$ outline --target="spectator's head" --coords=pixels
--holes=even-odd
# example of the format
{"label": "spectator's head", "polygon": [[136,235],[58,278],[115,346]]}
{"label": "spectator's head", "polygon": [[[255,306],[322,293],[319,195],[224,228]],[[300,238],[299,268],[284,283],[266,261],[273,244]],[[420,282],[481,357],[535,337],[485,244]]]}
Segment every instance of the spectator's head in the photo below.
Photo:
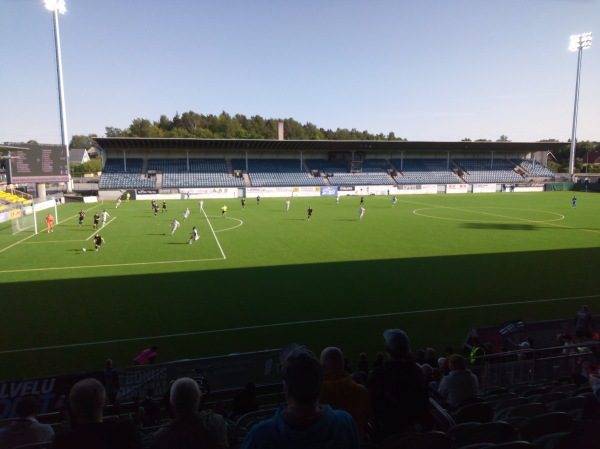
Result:
{"label": "spectator's head", "polygon": [[431,379],[432,375],[433,369],[430,365],[425,363],[420,366],[422,372],[424,377],[426,380]]}
{"label": "spectator's head", "polygon": [[106,398],[104,386],[97,379],[87,378],[78,382],[72,387],[69,395],[70,405],[78,423],[93,423],[102,421],[104,407],[106,402]]}
{"label": "spectator's head", "polygon": [[[305,406],[317,403],[319,398],[322,384],[323,372],[319,361],[313,353],[305,348],[301,347],[297,347],[290,350],[285,356],[282,366],[282,374],[286,395],[288,399],[288,403],[292,401],[296,404],[301,406]],[[342,361],[342,370],[343,368],[343,359]]]}
{"label": "spectator's head", "polygon": [[586,312],[588,312],[589,308],[588,305],[582,305],[581,310],[581,311]]}
{"label": "spectator's head", "polygon": [[26,418],[35,417],[39,410],[39,399],[33,396],[24,396],[19,399],[16,405],[15,413],[18,418]]}
{"label": "spectator's head", "polygon": [[449,367],[450,371],[458,370],[462,370],[466,369],[466,362],[463,356],[462,356],[458,354],[452,354],[449,358]]}
{"label": "spectator's head", "polygon": [[383,334],[386,350],[392,359],[402,359],[408,356],[410,351],[410,342],[408,337],[406,333],[399,329],[387,329]]}
{"label": "spectator's head", "polygon": [[113,360],[111,359],[107,359],[105,363],[106,368],[109,369],[113,368]]}
{"label": "spectator's head", "polygon": [[344,370],[345,364],[344,358],[342,352],[339,348],[335,347],[327,347],[321,352],[320,361],[323,368],[323,373],[335,372]]}
{"label": "spectator's head", "polygon": [[202,394],[196,381],[188,377],[177,379],[172,385],[170,393],[170,402],[176,415],[178,416],[195,414],[199,409],[202,397]]}

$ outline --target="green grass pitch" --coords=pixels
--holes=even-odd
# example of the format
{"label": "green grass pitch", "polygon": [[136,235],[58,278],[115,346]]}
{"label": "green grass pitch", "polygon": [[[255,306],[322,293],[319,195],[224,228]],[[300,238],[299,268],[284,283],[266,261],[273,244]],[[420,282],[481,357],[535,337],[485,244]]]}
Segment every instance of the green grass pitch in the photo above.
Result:
{"label": "green grass pitch", "polygon": [[[585,302],[594,314],[600,314],[600,195],[580,192],[577,209],[571,207],[571,192],[399,196],[394,208],[390,196],[366,196],[364,219],[358,220],[359,197],[342,196],[338,205],[332,197],[291,199],[290,211],[285,212],[285,198],[263,198],[260,205],[251,197],[242,211],[239,199],[204,200],[204,215],[195,200],[170,200],[167,213],[152,214],[149,201],[124,202],[117,210],[114,202],[60,205],[58,211],[59,223],[52,234],[45,233],[44,211],[38,215],[40,233],[12,234],[10,225],[0,229],[0,378],[4,380],[99,369],[110,356],[117,366],[131,365],[133,356],[148,345],[159,345],[159,361],[201,357],[280,347],[289,342],[305,344],[318,353],[324,346],[337,345],[355,364],[359,352],[366,351],[372,358],[382,347],[382,331],[393,326],[405,329],[411,337],[413,350],[429,346],[441,351],[448,344],[459,350],[469,327],[496,325],[515,318],[530,321],[570,317]],[[107,225],[99,231],[107,243],[98,252],[93,250],[92,215],[105,209],[110,213]],[[188,241],[192,226],[197,227],[202,238],[189,246]],[[81,206],[88,212],[83,227],[78,227],[76,215]],[[170,236],[170,224],[177,217],[182,227]],[[315,209],[311,221],[307,221],[307,207]],[[183,222],[184,207],[190,207],[190,217]],[[228,205],[227,217],[221,217],[221,206]]]}

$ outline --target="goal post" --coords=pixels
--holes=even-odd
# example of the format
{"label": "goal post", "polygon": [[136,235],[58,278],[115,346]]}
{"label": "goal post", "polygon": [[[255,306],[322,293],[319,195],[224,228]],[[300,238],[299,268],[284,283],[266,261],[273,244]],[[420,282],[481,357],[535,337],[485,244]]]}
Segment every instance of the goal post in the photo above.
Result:
{"label": "goal post", "polygon": [[[40,228],[44,229],[45,218],[47,213],[41,213],[45,210],[54,215],[54,223],[59,224],[57,202],[53,199],[34,204],[36,203],[26,204],[19,205],[20,212],[19,217],[12,220],[12,231],[13,235],[20,233],[25,233],[30,232],[37,234]],[[52,208],[54,210],[47,211]]]}

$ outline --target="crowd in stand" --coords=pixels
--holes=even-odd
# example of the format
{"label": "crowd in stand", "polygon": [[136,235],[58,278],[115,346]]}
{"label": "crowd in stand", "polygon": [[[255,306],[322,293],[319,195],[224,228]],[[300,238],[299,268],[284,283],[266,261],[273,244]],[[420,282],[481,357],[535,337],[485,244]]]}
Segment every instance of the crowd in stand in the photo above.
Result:
{"label": "crowd in stand", "polygon": [[[377,354],[375,361],[370,365],[367,354],[359,354],[358,370],[353,370],[339,347],[326,347],[318,357],[304,346],[290,345],[281,352],[281,373],[285,402],[273,415],[252,426],[241,444],[242,449],[281,448],[357,448],[368,445],[386,448],[386,443],[400,434],[410,432],[425,432],[439,429],[431,415],[432,399],[452,416],[466,406],[483,402],[478,376],[469,369],[474,351],[466,358],[447,348],[443,357],[430,348],[412,354],[408,335],[400,329],[388,329],[383,334],[385,353]],[[231,410],[207,409],[203,405],[203,389],[196,379],[186,377],[174,380],[167,394],[167,409],[171,418],[168,423],[161,425],[160,408],[150,389],[139,403],[139,412],[134,419],[125,420],[103,416],[106,404],[114,400],[115,380],[112,362],[107,361],[103,382],[90,378],[79,381],[71,388],[68,399],[70,424],[66,431],[55,434],[51,426],[36,421],[36,401],[30,397],[22,398],[16,408],[17,418],[0,431],[0,448],[13,449],[21,445],[39,442],[50,442],[48,447],[55,449],[122,449],[210,448],[221,449],[238,445],[231,437],[236,418],[259,409],[255,385],[251,381],[233,401]],[[580,353],[580,370],[577,374],[591,387],[589,397],[600,409],[600,381],[594,353]],[[569,435],[568,447],[578,449],[599,446],[589,444],[588,425],[579,438],[576,431]],[[577,338],[582,341],[591,336],[587,309],[582,308],[580,319],[589,323],[577,331]],[[141,426],[158,427],[142,439]],[[594,426],[600,429],[600,419]]]}

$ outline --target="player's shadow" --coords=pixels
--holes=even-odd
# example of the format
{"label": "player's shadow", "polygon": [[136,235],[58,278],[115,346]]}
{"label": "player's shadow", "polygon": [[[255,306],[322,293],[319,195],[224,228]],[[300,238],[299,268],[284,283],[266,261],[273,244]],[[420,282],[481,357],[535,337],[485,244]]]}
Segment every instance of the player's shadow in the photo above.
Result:
{"label": "player's shadow", "polygon": [[189,245],[189,242],[169,242],[165,244],[172,245]]}

